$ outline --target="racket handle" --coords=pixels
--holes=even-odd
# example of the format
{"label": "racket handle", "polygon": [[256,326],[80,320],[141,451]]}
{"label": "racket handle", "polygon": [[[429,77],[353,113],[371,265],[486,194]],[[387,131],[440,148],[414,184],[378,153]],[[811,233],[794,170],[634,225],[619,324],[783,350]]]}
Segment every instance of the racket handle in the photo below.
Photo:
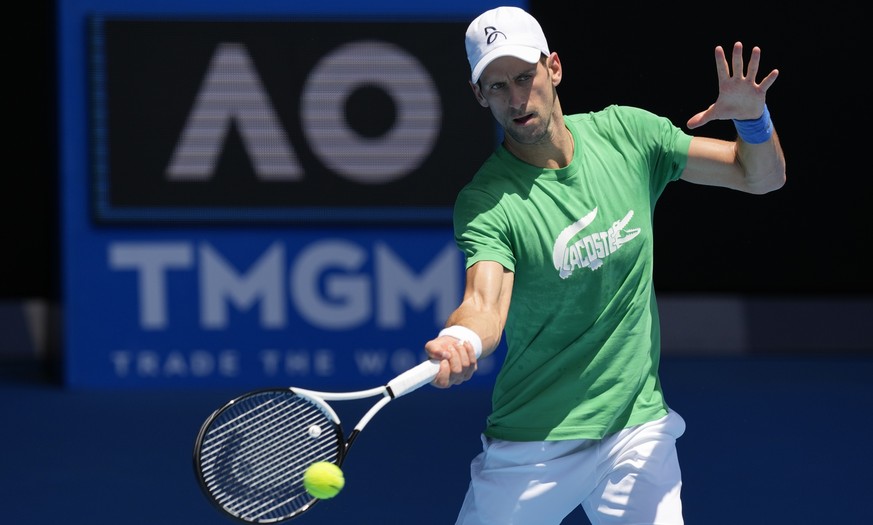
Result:
{"label": "racket handle", "polygon": [[433,381],[440,369],[440,361],[431,359],[423,362],[401,374],[388,382],[387,387],[390,391],[393,398],[399,397],[415,390]]}

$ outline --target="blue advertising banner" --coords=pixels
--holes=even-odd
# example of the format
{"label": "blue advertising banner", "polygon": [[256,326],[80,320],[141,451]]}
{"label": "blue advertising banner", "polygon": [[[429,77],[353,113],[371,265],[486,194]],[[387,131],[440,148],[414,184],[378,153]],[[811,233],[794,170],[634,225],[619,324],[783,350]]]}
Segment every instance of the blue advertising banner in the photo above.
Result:
{"label": "blue advertising banner", "polygon": [[[67,351],[67,379],[71,385],[113,387],[265,385],[293,383],[329,388],[373,385],[423,360],[422,344],[436,332],[459,300],[463,276],[462,257],[443,228],[417,232],[317,230],[288,233],[280,231],[193,231],[133,232],[93,240],[93,252],[84,245],[75,258],[77,267],[88,273],[91,286],[66,314],[73,337]],[[483,361],[483,378],[492,363]]]}
{"label": "blue advertising banner", "polygon": [[[116,1],[58,2],[61,161],[62,327],[65,384],[72,388],[148,388],[255,387],[293,384],[312,388],[342,390],[380,384],[425,358],[422,344],[436,334],[461,298],[464,259],[453,243],[450,219],[453,194],[494,147],[494,124],[469,93],[462,33],[468,20],[491,5],[484,2],[276,2]],[[497,359],[483,360],[473,384],[490,384],[497,367]]]}

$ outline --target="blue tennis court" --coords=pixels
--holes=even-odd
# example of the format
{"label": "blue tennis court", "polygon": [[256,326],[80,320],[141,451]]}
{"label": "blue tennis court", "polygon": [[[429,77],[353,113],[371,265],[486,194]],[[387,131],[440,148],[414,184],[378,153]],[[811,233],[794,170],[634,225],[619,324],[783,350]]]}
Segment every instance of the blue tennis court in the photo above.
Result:
{"label": "blue tennis court", "polygon": [[[678,445],[684,473],[685,518],[688,524],[818,524],[865,525],[873,522],[873,510],[868,502],[873,461],[869,453],[873,392],[873,357],[852,356],[664,358],[662,377],[670,405],[684,416],[689,426]],[[0,391],[10,400],[0,443],[5,451],[0,462],[0,493],[8,505],[2,523],[37,525],[218,525],[235,522],[211,506],[198,487],[192,468],[192,446],[199,426],[212,410],[240,391],[67,391],[49,381],[38,366],[29,362],[0,363]],[[362,433],[345,464],[346,487],[336,499],[321,502],[294,522],[314,525],[343,523],[440,525],[451,524],[466,488],[468,463],[479,447],[478,433],[489,403],[487,388],[425,389],[393,402]],[[371,401],[339,402],[340,417],[351,426]],[[565,524],[587,524],[584,514],[574,513]]]}

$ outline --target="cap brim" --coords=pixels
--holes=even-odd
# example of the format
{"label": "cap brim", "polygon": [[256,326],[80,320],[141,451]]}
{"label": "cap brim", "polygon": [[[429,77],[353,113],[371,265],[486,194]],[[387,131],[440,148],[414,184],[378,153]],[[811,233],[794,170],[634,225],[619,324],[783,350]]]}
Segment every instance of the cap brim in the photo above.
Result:
{"label": "cap brim", "polygon": [[472,82],[476,83],[484,70],[489,64],[498,58],[506,56],[512,56],[528,63],[535,64],[540,58],[543,52],[538,49],[529,46],[513,45],[504,45],[496,48],[481,58],[472,71],[471,78]]}

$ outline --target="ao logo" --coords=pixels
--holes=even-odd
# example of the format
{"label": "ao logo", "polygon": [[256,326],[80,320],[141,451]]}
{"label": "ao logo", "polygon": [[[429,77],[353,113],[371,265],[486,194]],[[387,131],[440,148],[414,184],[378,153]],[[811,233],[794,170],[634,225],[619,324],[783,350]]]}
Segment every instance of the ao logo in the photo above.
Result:
{"label": "ao logo", "polygon": [[[393,44],[376,41],[357,41],[342,46],[324,57],[306,78],[300,103],[300,117],[304,134],[313,152],[324,165],[340,176],[362,184],[386,183],[401,178],[421,165],[431,152],[439,134],[442,111],[439,97],[431,77],[417,59]],[[212,176],[231,123],[235,123],[251,159],[256,175],[263,180],[298,181],[304,177],[304,171],[245,47],[235,43],[222,43],[216,50],[166,171],[169,180],[206,180]],[[396,108],[396,117],[393,127],[379,137],[363,137],[349,127],[344,111],[346,101],[357,89],[374,86],[383,89],[392,99]]]}

